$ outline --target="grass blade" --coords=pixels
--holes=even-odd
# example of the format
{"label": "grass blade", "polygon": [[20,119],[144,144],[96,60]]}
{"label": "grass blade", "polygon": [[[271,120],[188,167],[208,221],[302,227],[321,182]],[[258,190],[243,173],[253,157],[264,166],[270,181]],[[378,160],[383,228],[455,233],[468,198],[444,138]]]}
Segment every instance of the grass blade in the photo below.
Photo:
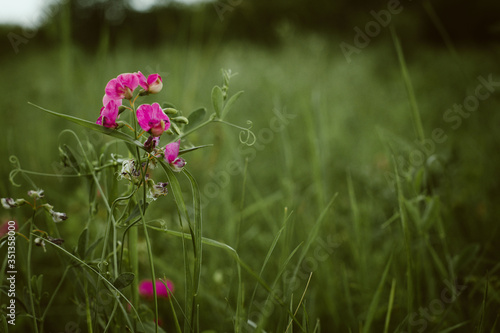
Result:
{"label": "grass blade", "polygon": [[371,303],[369,307],[368,312],[363,330],[362,332],[365,333],[370,332],[370,330],[371,324],[375,316],[380,299],[383,288],[392,260],[392,256],[391,256],[385,268],[378,286],[372,299]]}
{"label": "grass blade", "polygon": [[408,95],[409,100],[412,113],[412,118],[415,129],[416,135],[418,140],[424,141],[425,137],[422,123],[418,106],[412,85],[404,57],[400,42],[394,28],[391,24],[390,29],[391,34],[398,58],[400,65],[403,78]]}

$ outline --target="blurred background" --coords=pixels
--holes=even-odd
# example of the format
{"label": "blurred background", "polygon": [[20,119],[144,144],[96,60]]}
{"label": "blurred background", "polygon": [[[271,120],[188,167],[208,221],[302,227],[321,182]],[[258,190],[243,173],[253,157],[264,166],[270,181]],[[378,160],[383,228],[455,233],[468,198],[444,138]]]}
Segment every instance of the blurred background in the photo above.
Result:
{"label": "blurred background", "polygon": [[[243,261],[258,272],[286,214],[292,214],[274,262],[263,273],[264,280],[272,281],[284,259],[321,223],[319,235],[301,262],[295,256],[289,264],[313,275],[305,300],[310,323],[321,322],[321,332],[359,331],[370,317],[372,332],[412,330],[422,332],[495,332],[500,300],[498,229],[500,114],[500,2],[488,0],[460,3],[456,1],[370,1],[228,0],[210,1],[72,0],[47,2],[20,0],[2,4],[0,16],[1,47],[0,51],[2,139],[0,149],[0,197],[23,197],[30,184],[19,175],[14,180],[23,187],[14,187],[9,180],[14,155],[24,170],[56,174],[62,170],[58,145],[76,145],[71,135],[59,133],[67,127],[96,146],[108,141],[28,105],[28,101],[57,112],[95,121],[99,115],[106,83],[120,73],[140,71],[145,74],[160,73],[164,87],[158,98],[173,104],[186,115],[202,106],[211,109],[211,87],[222,84],[221,67],[238,74],[231,79],[230,92],[245,91],[229,116],[230,121],[246,128],[249,119],[257,140],[251,148],[240,143],[238,129],[214,124],[188,138],[193,145],[215,144],[210,148],[187,154],[188,167],[200,184],[204,208],[204,236],[235,246]],[[205,330],[230,331],[236,280],[233,259],[206,248],[201,297],[201,325]],[[90,214],[86,179],[48,177],[34,174],[29,177],[70,217],[60,228],[67,248],[75,247],[81,224]],[[154,253],[166,253],[157,259],[158,270],[182,287],[183,271],[178,239],[165,243],[158,234]],[[410,292],[415,312],[440,298],[446,280],[468,285],[463,295],[428,317],[406,313]],[[402,205],[408,211],[413,265],[410,272],[405,251],[405,236],[399,220]],[[169,228],[176,229],[176,214],[168,196],[150,216],[165,218]],[[42,268],[51,260],[41,251],[35,255],[49,291],[57,282],[60,271]],[[412,87],[408,94],[389,26],[398,34]],[[278,331],[284,314],[275,306],[265,313],[268,331]],[[67,310],[67,299],[59,299],[54,311],[84,326],[85,318]],[[425,138],[434,141],[422,149],[411,110],[417,104]],[[333,244],[326,259],[315,258],[314,251],[319,239]],[[299,290],[283,283],[284,293],[298,301],[307,280],[301,277]],[[2,221],[15,217],[19,222],[28,218],[30,211],[1,211]],[[397,199],[395,168],[403,176],[405,203]],[[57,317],[47,318],[48,331],[62,331]],[[395,290],[390,321],[386,324],[390,288]],[[336,193],[335,203],[321,222],[317,219]],[[265,304],[265,291],[258,289],[255,304]],[[256,281],[246,275],[248,300]],[[380,281],[390,256],[393,255],[387,279]],[[375,290],[382,290],[382,299],[372,308]],[[413,290],[407,290],[407,274],[415,276]],[[284,127],[273,131],[273,119],[280,119]],[[479,85],[488,97],[475,100]],[[106,217],[102,211],[94,216],[101,226]],[[72,293],[72,285],[65,285],[60,293]],[[241,168],[236,173],[228,166],[233,162]],[[464,112],[453,111],[455,105],[463,105]],[[432,136],[440,128],[439,140]]]}

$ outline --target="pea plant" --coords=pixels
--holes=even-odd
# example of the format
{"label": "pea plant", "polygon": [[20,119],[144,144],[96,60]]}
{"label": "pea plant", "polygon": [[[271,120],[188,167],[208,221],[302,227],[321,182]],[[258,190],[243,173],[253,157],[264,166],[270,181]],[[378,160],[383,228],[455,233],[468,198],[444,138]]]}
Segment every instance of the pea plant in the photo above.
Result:
{"label": "pea plant", "polygon": [[[235,251],[227,245],[202,237],[202,217],[199,186],[195,178],[188,170],[190,153],[210,144],[194,145],[186,137],[211,123],[221,123],[240,129],[240,140],[249,145],[253,134],[250,130],[225,121],[226,116],[242,93],[229,94],[229,82],[233,74],[228,70],[222,70],[223,85],[214,87],[211,94],[213,110],[209,116],[206,108],[197,109],[186,116],[171,103],[140,104],[141,99],[149,95],[160,95],[164,82],[159,74],[144,75],[140,72],[121,74],[107,82],[99,116],[95,122],[49,110],[34,104],[39,109],[111,138],[98,146],[79,138],[75,132],[65,129],[62,134],[72,136],[76,145],[65,144],[59,147],[62,166],[73,171],[62,178],[72,181],[74,177],[85,179],[89,186],[89,217],[86,223],[72,221],[72,215],[57,211],[48,201],[52,191],[38,188],[32,178],[43,174],[22,169],[16,156],[10,159],[16,165],[10,176],[13,185],[18,186],[16,177],[20,174],[31,187],[26,198],[1,198],[2,206],[7,209],[31,207],[31,218],[8,226],[9,230],[1,240],[2,247],[15,243],[17,254],[17,291],[10,301],[16,305],[14,312],[2,309],[11,321],[3,322],[5,331],[17,325],[33,332],[44,332],[47,317],[56,309],[52,307],[63,285],[73,283],[75,290],[68,298],[65,317],[74,319],[62,327],[86,327],[88,332],[163,332],[159,303],[159,298],[167,299],[172,325],[177,332],[197,331],[197,298],[201,279],[203,243],[225,249],[235,258],[240,272],[239,259]],[[175,282],[159,275],[155,269],[154,258],[162,254],[153,252],[151,232],[182,238],[182,248],[178,252],[184,259],[183,301],[174,292]],[[161,200],[174,200],[180,228],[166,228],[163,224],[147,220],[146,213],[151,210],[162,210]],[[34,251],[44,251],[54,256],[53,271],[59,271],[56,287],[43,285],[43,275],[33,257]],[[71,230],[78,230],[78,240],[70,244],[58,226],[74,222]],[[141,265],[138,256],[139,239],[146,243],[148,268]],[[192,202],[187,201],[179,177],[186,177],[190,188]],[[5,269],[8,262],[7,255],[2,265]],[[57,173],[43,176],[61,177]]]}

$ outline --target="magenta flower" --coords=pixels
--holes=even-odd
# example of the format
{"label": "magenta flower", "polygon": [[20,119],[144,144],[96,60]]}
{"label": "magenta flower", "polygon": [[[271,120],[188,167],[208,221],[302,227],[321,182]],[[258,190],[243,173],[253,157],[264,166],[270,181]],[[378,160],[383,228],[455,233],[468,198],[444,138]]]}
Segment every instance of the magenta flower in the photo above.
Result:
{"label": "magenta flower", "polygon": [[170,165],[175,172],[180,172],[185,165],[186,165],[186,161],[182,158],[178,157],[179,153],[180,144],[180,140],[178,140],[178,141],[167,144],[165,148],[165,159]]}
{"label": "magenta flower", "polygon": [[[164,280],[156,279],[156,292],[158,297],[168,298],[174,290],[174,286],[171,280]],[[139,284],[138,288],[140,295],[146,298],[153,298],[154,294],[153,293],[153,284],[151,280],[142,280]]]}
{"label": "magenta flower", "polygon": [[0,227],[0,237],[4,237],[3,236],[8,234],[10,232],[8,231],[16,232],[19,230],[18,225],[16,221],[5,221]]}
{"label": "magenta flower", "polygon": [[105,94],[103,97],[103,104],[104,106],[107,105],[108,102],[112,100],[116,102],[118,106],[121,106],[122,104],[122,99],[113,99],[109,97],[109,96]]}
{"label": "magenta flower", "polygon": [[163,111],[158,103],[153,103],[152,105],[144,104],[138,107],[137,112],[137,118],[139,124],[143,130],[149,132],[152,136],[157,137],[161,136],[163,132],[169,129],[170,125],[170,121],[167,115]]}
{"label": "magenta flower", "polygon": [[158,74],[152,74],[147,77],[147,78],[139,71],[137,75],[137,76],[139,80],[139,84],[146,92],[154,94],[160,92],[163,86],[162,79],[160,75]]}
{"label": "magenta flower", "polygon": [[136,73],[126,73],[125,74],[121,74],[116,78],[109,81],[105,88],[105,93],[110,99],[115,100],[120,100],[125,98],[130,100],[133,96],[132,92],[136,89],[139,84],[139,80]]}
{"label": "magenta flower", "polygon": [[105,105],[107,106],[102,107],[100,111],[100,116],[96,122],[96,124],[101,125],[108,128],[115,128],[119,125],[115,122],[119,115],[119,110],[117,101],[111,100]]}

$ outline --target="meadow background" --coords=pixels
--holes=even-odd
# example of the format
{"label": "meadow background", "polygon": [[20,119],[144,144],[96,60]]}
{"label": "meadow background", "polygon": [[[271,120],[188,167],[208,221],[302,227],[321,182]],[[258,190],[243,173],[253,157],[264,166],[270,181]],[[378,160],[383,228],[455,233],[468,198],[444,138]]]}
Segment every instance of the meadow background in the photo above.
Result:
{"label": "meadow background", "polygon": [[[340,47],[342,42],[354,45],[355,29],[375,20],[370,11],[387,10],[388,2],[348,2],[306,4],[300,1],[220,1],[189,7],[174,4],[146,12],[133,12],[119,1],[88,2],[66,1],[64,5],[51,7],[44,25],[29,31],[16,27],[3,27],[1,52],[2,142],[0,149],[0,197],[23,197],[30,185],[20,174],[14,180],[22,186],[16,188],[9,180],[14,155],[24,170],[64,175],[57,146],[75,146],[75,140],[62,130],[69,128],[98,148],[110,140],[44,113],[26,103],[31,102],[49,109],[93,121],[98,118],[105,84],[123,72],[160,73],[165,87],[158,97],[177,106],[185,115],[202,106],[211,109],[211,88],[221,84],[221,67],[238,74],[231,79],[230,92],[245,90],[228,119],[246,128],[250,119],[257,140],[251,147],[240,143],[240,130],[215,123],[188,138],[195,145],[214,144],[186,155],[187,167],[198,181],[203,198],[203,236],[234,247],[242,261],[289,303],[278,305],[247,270],[242,270],[243,284],[238,288],[236,260],[225,250],[204,246],[199,307],[200,332],[227,332],[235,330],[236,306],[243,306],[243,331],[252,331],[251,321],[267,332],[285,332],[289,318],[285,309],[296,310],[306,332],[498,332],[500,309],[498,201],[500,197],[500,130],[500,84],[480,90],[489,93],[467,117],[447,111],[473,97],[484,80],[500,81],[499,7],[491,0],[461,6],[450,1],[403,3],[404,10],[391,17],[406,61],[402,67],[388,26],[384,28],[347,61]],[[55,206],[70,218],[58,227],[66,249],[75,249],[84,224],[91,220],[89,230],[94,238],[102,232],[106,218],[100,202],[90,200],[88,179],[29,175]],[[173,281],[177,299],[182,305],[184,271],[181,240],[159,232],[151,237],[157,274]],[[82,291],[69,277],[61,285],[46,321],[46,332],[68,332],[68,322],[86,332],[85,317],[77,311]],[[60,281],[64,267],[53,250],[36,248],[33,257],[35,275],[43,274],[43,293],[51,294]],[[171,195],[158,200],[148,212],[148,219],[159,219],[170,230],[180,230]],[[1,210],[2,222],[13,218],[21,224],[31,216],[29,209]],[[169,331],[174,326],[167,302],[160,306],[163,325]],[[440,128],[439,142],[420,146],[417,127],[420,122],[427,143]],[[30,328],[30,319],[19,315],[17,333]],[[26,40],[15,48],[6,36],[12,32]],[[148,267],[144,240],[140,238],[140,264]],[[7,283],[2,278],[1,309],[5,313]],[[27,283],[18,275],[19,291]],[[237,305],[237,293],[242,292],[245,298]],[[145,268],[139,279],[149,278]],[[181,182],[187,193],[190,184]],[[24,260],[21,248],[17,260]]]}

